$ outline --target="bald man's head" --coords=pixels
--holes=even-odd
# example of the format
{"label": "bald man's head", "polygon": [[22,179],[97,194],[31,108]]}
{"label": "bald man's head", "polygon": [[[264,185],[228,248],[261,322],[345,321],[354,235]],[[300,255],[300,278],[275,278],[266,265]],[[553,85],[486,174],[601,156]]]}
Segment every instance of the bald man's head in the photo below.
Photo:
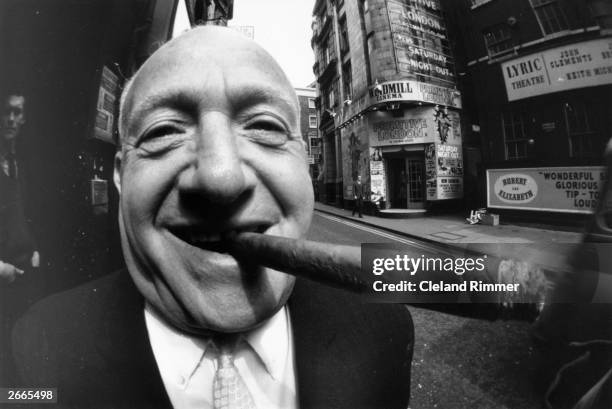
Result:
{"label": "bald man's head", "polygon": [[294,278],[279,272],[237,260],[228,253],[222,238],[229,233],[251,231],[296,238],[302,236],[309,226],[313,205],[312,189],[299,127],[297,98],[285,75],[272,57],[254,42],[227,28],[201,27],[188,32],[161,47],[141,68],[127,86],[122,99],[120,127],[123,146],[115,160],[115,182],[120,194],[120,223],[123,250],[128,270],[145,299],[174,326],[188,332],[236,332],[255,327],[271,316],[285,304],[293,288]]}
{"label": "bald man's head", "polygon": [[[134,76],[129,79],[124,86],[120,101],[119,128],[119,134],[122,142],[127,133],[128,115],[131,108],[131,88],[134,83],[152,64],[155,68],[154,58],[166,58],[165,56],[159,57],[160,52],[176,52],[181,53],[184,48],[196,48],[198,53],[206,54],[210,56],[222,57],[227,63],[243,63],[242,58],[251,59],[252,65],[262,60],[268,63],[267,67],[279,80],[281,85],[285,87],[290,93],[289,97],[295,105],[295,109],[299,117],[299,106],[296,94],[284,72],[269,53],[256,43],[235,30],[217,26],[202,26],[187,31],[164,45],[151,56],[141,67]],[[197,44],[197,48],[192,46]]]}

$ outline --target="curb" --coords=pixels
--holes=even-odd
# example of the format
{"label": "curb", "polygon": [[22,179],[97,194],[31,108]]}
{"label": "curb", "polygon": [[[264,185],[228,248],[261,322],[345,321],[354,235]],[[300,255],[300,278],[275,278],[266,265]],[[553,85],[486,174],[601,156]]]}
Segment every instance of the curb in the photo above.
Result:
{"label": "curb", "polygon": [[431,244],[442,245],[457,245],[457,243],[453,243],[435,240],[397,230],[360,219],[356,219],[352,217],[336,213],[328,210],[320,209],[315,207],[316,211],[334,216],[355,222],[382,230],[391,233],[408,238],[424,242]]}

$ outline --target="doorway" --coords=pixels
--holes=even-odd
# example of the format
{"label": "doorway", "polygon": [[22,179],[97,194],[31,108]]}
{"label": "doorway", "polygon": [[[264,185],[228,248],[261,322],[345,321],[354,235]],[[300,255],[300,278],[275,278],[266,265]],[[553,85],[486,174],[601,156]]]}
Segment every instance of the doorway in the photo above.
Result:
{"label": "doorway", "polygon": [[421,152],[420,154],[407,156],[405,153],[400,156],[385,156],[386,171],[388,176],[388,187],[390,207],[398,209],[420,209],[424,208],[424,160]]}

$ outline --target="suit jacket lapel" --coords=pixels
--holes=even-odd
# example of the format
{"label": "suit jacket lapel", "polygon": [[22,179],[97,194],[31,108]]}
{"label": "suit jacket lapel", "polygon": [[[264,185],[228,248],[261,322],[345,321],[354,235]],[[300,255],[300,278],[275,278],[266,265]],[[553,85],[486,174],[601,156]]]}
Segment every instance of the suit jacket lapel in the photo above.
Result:
{"label": "suit jacket lapel", "polygon": [[146,402],[146,407],[155,408],[172,408],[158,369],[150,343],[144,318],[144,303],[143,299],[131,280],[127,271],[121,271],[112,285],[111,299],[108,304],[103,324],[99,327],[101,331],[97,334],[98,344],[98,351],[109,364],[109,368],[119,368],[110,372],[109,384],[113,386],[109,392],[120,396],[126,407],[130,407],[130,402],[137,402],[140,408]]}
{"label": "suit jacket lapel", "polygon": [[292,323],[299,399],[301,409],[314,408],[355,408],[361,406],[359,401],[360,397],[354,393],[359,385],[364,385],[361,371],[357,370],[359,366],[360,346],[351,335],[352,330],[343,323],[341,307],[342,303],[336,296],[341,292],[322,287],[299,279],[289,304],[289,309]]}

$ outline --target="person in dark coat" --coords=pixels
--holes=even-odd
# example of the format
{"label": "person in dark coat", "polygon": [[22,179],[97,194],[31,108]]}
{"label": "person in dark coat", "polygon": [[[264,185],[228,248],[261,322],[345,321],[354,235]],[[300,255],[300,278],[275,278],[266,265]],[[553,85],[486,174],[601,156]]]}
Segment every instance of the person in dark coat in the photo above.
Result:
{"label": "person in dark coat", "polygon": [[126,85],[121,100],[119,125],[121,145],[115,161],[115,184],[120,193],[120,230],[126,269],[40,302],[17,323],[13,335],[16,361],[24,386],[56,385],[60,405],[79,408],[220,408],[239,396],[253,408],[407,408],[409,395],[413,332],[411,317],[404,306],[367,304],[353,294],[298,280],[293,276],[234,258],[225,246],[225,235],[253,232],[299,239],[307,232],[313,212],[313,195],[299,125],[299,107],[294,90],[275,60],[256,43],[225,27],[204,26],[187,32],[157,50]]}
{"label": "person in dark coat", "polygon": [[16,143],[25,120],[25,99],[22,95],[10,93],[2,100],[0,124],[0,385],[5,385],[5,382],[14,377],[10,348],[10,336],[11,328],[17,317],[27,306],[30,277],[33,267],[37,267],[38,263],[33,239],[25,216],[22,186],[16,152]]}
{"label": "person in dark coat", "polygon": [[361,181],[361,176],[357,176],[357,180],[353,184],[353,191],[355,203],[353,208],[352,215],[353,217],[355,214],[355,212],[358,212],[359,218],[363,218],[363,207],[364,191],[364,187]]}

